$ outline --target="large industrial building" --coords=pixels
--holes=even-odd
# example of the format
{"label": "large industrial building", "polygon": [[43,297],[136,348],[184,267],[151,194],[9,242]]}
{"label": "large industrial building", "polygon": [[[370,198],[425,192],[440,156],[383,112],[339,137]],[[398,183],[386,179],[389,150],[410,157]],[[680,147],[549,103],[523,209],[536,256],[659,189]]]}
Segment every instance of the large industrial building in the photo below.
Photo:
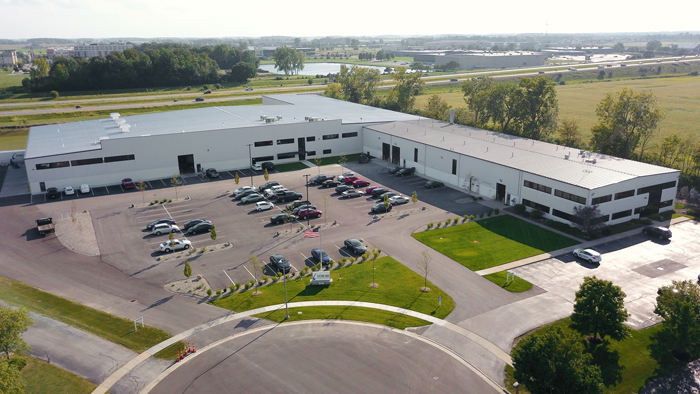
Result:
{"label": "large industrial building", "polygon": [[447,50],[443,51],[399,51],[396,55],[413,57],[415,62],[421,62],[433,65],[444,65],[451,61],[457,61],[460,65],[460,69],[464,70],[471,69],[484,69],[507,68],[540,66],[545,64],[549,54],[541,52],[519,51],[491,52],[493,51],[466,51]]}
{"label": "large industrial building", "polygon": [[117,184],[124,177],[147,180],[167,178],[175,174],[194,173],[210,167],[225,170],[248,168],[252,162],[288,163],[306,159],[364,152],[403,166],[416,167],[417,173],[489,199],[496,199],[508,204],[521,203],[544,212],[545,217],[564,222],[572,221],[573,208],[580,205],[598,205],[607,223],[612,224],[635,218],[643,213],[672,210],[680,171],[479,129],[454,125],[415,116],[313,95],[263,96],[263,106],[213,107],[125,117],[114,114],[111,118],[58,125],[35,126],[30,129],[25,158],[28,180],[32,193],[40,193],[51,187],[76,186],[85,183],[95,186]]}

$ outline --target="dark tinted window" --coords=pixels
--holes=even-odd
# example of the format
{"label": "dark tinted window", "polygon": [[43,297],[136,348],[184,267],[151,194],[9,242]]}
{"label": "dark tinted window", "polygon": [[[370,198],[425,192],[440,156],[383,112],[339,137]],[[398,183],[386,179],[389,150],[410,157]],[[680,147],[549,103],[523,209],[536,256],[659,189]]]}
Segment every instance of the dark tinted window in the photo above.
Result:
{"label": "dark tinted window", "polygon": [[103,163],[103,158],[99,157],[101,158],[82,159],[78,160],[72,160],[71,162],[71,166],[79,166],[84,165],[99,164]]}
{"label": "dark tinted window", "polygon": [[258,163],[258,162],[274,160],[274,157],[272,156],[265,156],[261,157],[255,157],[251,160],[253,160],[253,163]]}
{"label": "dark tinted window", "polygon": [[626,198],[633,196],[634,196],[635,192],[634,190],[630,190],[628,191],[617,193],[615,195],[615,200]]}
{"label": "dark tinted window", "polygon": [[295,158],[296,157],[296,153],[281,153],[283,154],[278,154],[277,157],[280,160],[284,159]]}
{"label": "dark tinted window", "polygon": [[612,200],[612,195],[605,195],[607,196],[596,197],[592,199],[592,203],[593,205],[597,205],[603,203],[608,202]]}
{"label": "dark tinted window", "polygon": [[330,149],[325,149],[324,151],[323,149],[323,154],[331,154],[332,150]]}
{"label": "dark tinted window", "polygon": [[358,132],[351,132],[347,133],[344,133],[342,134],[342,138],[347,138],[356,137],[358,136]]}
{"label": "dark tinted window", "polygon": [[49,169],[54,168],[58,168],[69,167],[70,165],[68,161],[64,161],[60,162],[46,163],[40,164],[36,164],[36,169],[39,170]]}
{"label": "dark tinted window", "polygon": [[522,200],[523,205],[529,206],[529,207],[537,209],[544,212],[545,213],[549,214],[550,212],[550,207],[525,199]]}
{"label": "dark tinted window", "polygon": [[254,143],[255,148],[256,147],[269,146],[273,145],[273,141],[271,140],[267,140],[269,141],[259,141]]}
{"label": "dark tinted window", "polygon": [[323,140],[338,139],[339,137],[339,135],[337,134],[330,134],[328,135],[323,135]]}
{"label": "dark tinted window", "polygon": [[312,142],[315,141],[315,136],[308,136],[310,137],[306,137],[306,141],[308,142]]}
{"label": "dark tinted window", "polygon": [[532,182],[525,180],[524,182],[524,186],[530,188],[549,194],[551,194],[552,190],[552,188]]}
{"label": "dark tinted window", "polygon": [[135,160],[135,156],[132,154],[128,155],[123,155],[117,156],[105,157],[104,160],[105,163],[116,162],[122,161]]}
{"label": "dark tinted window", "polygon": [[291,138],[287,139],[283,139],[277,140],[277,145],[287,144],[291,144],[294,143],[294,138]]}

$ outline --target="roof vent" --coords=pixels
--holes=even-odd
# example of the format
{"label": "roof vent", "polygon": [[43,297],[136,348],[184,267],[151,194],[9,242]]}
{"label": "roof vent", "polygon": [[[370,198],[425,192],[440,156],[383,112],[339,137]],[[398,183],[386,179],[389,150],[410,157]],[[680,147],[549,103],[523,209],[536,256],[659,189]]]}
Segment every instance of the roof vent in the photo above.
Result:
{"label": "roof vent", "polygon": [[277,115],[277,120],[282,120],[283,118],[283,116],[281,115]]}
{"label": "roof vent", "polygon": [[564,156],[565,160],[569,160],[569,154],[567,154]]}
{"label": "roof vent", "polygon": [[120,116],[120,114],[118,113],[110,113],[110,117],[114,120],[118,119]]}
{"label": "roof vent", "polygon": [[274,123],[276,119],[271,117],[272,118],[267,118],[265,119],[265,123]]}
{"label": "roof vent", "polygon": [[117,125],[120,126],[121,126],[121,125],[126,123],[126,120],[119,118],[121,119],[116,119],[114,120]]}
{"label": "roof vent", "polygon": [[260,120],[264,120],[263,121],[267,119],[267,116],[265,115],[260,115]]}
{"label": "roof vent", "polygon": [[120,126],[121,130],[121,132],[125,133],[126,132],[130,132],[131,125],[130,125],[127,123],[124,124]]}

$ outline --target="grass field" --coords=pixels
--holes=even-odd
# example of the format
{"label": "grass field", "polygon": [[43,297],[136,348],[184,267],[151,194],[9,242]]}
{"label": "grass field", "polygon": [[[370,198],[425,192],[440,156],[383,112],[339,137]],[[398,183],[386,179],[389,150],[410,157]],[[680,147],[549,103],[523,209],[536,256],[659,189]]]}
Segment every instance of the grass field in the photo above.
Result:
{"label": "grass field", "polygon": [[6,72],[0,69],[0,88],[4,88],[12,86],[22,86],[22,80],[28,75],[18,74],[12,74],[10,70],[10,72]]}
{"label": "grass field", "polygon": [[26,394],[73,394],[90,393],[96,388],[95,384],[81,377],[46,362],[27,355],[19,356],[28,362],[21,372],[24,381]]}
{"label": "grass field", "polygon": [[494,217],[444,228],[414,233],[413,237],[430,247],[460,263],[470,269],[476,271],[559,249],[577,244],[574,240],[557,234],[509,215],[502,215]]}
{"label": "grass field", "polygon": [[[121,318],[77,303],[61,297],[57,296],[8,278],[0,276],[0,299],[15,306],[24,307],[31,311],[65,323],[131,349],[135,352],[140,353],[172,336],[168,332],[148,326],[134,331],[133,321]],[[170,354],[166,354],[168,359],[174,359]]]}
{"label": "grass field", "polygon": [[[337,306],[316,306],[318,307],[296,308],[290,308],[289,313],[290,319],[286,321],[295,321],[321,319],[322,320],[349,320],[371,322],[400,329],[428,325],[433,324],[427,321],[401,314],[380,310],[368,308]],[[281,323],[285,321],[286,313],[284,309],[271,312],[254,315],[257,317],[274,321]]]}
{"label": "grass field", "polygon": [[[650,357],[648,347],[651,342],[650,337],[660,330],[661,326],[657,325],[643,330],[632,330],[632,336],[622,341],[616,341],[608,339],[607,346],[599,345],[593,355],[595,364],[600,366],[606,387],[605,392],[611,394],[622,394],[637,393],[644,386],[647,379],[654,376],[658,364]],[[515,381],[512,376],[513,371],[512,367],[507,367],[505,375],[505,387],[512,393],[516,393],[511,384]],[[568,327],[571,323],[570,318],[565,318],[527,334],[531,335],[551,326]],[[521,384],[519,393],[530,394]],[[588,349],[588,345],[583,335],[580,335],[581,340]]]}
{"label": "grass field", "polygon": [[516,276],[514,280],[508,282],[507,279],[508,271],[501,271],[498,272],[482,276],[486,279],[500,286],[506,290],[510,292],[523,292],[531,289],[533,285],[529,282]]}
{"label": "grass field", "polygon": [[[331,271],[332,286],[311,286],[308,277],[287,281],[288,302],[335,300],[360,301],[396,306],[443,318],[454,309],[454,301],[440,289],[428,282],[431,292],[421,292],[424,282],[423,278],[391,257],[380,257],[375,262],[375,282],[380,285],[375,288],[368,287],[372,282],[372,262],[355,263],[351,266]],[[261,295],[254,296],[250,290],[213,301],[214,305],[239,312],[276,304],[283,304],[285,299],[283,282],[260,288]],[[387,317],[366,313],[367,321],[383,324]],[[322,311],[318,315],[333,315],[339,312],[334,310]],[[442,305],[438,307],[438,296],[443,296]],[[362,312],[353,316],[363,316]]]}

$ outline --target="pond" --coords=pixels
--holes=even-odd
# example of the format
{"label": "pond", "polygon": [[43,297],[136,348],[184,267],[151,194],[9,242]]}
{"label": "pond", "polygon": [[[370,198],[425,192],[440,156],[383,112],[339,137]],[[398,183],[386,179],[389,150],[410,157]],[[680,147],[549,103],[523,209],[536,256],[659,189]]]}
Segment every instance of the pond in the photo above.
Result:
{"label": "pond", "polygon": [[[340,72],[341,64],[351,68],[352,64],[328,63],[306,63],[303,70],[300,73],[300,75],[326,75],[330,73],[336,74]],[[273,63],[265,65],[260,65],[258,68],[272,73],[278,73],[283,74],[283,72],[278,72]],[[378,70],[380,73],[384,73],[386,66],[377,66],[357,65],[360,67],[374,69]]]}

